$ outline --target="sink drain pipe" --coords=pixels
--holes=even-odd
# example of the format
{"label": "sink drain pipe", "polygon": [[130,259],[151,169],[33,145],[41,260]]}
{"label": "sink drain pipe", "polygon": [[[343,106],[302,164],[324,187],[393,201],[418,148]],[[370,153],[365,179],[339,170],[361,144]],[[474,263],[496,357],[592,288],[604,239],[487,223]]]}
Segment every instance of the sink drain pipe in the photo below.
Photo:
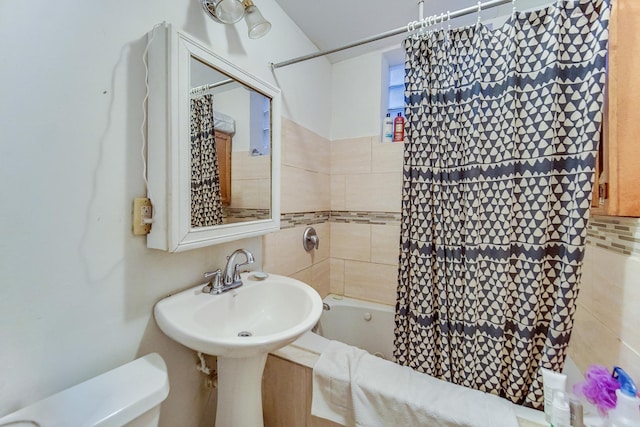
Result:
{"label": "sink drain pipe", "polygon": [[200,352],[196,352],[200,362],[197,366],[197,370],[207,376],[206,383],[207,388],[217,388],[217,373],[215,369],[211,369],[207,364],[203,354]]}

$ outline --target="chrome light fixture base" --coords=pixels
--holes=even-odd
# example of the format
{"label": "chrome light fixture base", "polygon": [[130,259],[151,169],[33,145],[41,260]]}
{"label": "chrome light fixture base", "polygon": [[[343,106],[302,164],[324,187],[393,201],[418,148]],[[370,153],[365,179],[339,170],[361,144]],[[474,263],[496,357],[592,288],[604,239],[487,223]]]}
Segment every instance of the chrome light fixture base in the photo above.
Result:
{"label": "chrome light fixture base", "polygon": [[220,23],[227,24],[233,24],[239,21],[243,18],[245,11],[244,3],[240,0],[202,0],[202,6],[207,15],[211,18]]}
{"label": "chrome light fixture base", "polygon": [[252,0],[201,0],[202,7],[207,15],[217,22],[224,24],[234,24],[240,21],[244,16],[248,29],[248,36],[252,39],[260,38],[269,32],[271,28],[271,23],[264,18]]}

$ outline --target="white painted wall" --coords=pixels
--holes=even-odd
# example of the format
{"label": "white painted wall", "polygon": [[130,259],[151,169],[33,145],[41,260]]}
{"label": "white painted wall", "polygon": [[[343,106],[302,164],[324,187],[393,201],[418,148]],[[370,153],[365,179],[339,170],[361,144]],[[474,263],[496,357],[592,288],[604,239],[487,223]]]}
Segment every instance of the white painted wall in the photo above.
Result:
{"label": "white painted wall", "polygon": [[[390,62],[396,64],[403,62],[404,52],[401,43],[395,39],[388,39],[388,43],[377,50],[334,63],[332,76],[331,139],[335,140],[368,136],[381,135],[382,121],[386,112],[386,97],[383,93],[383,88],[388,85],[388,79],[387,70]],[[503,24],[512,12],[512,5],[505,5],[482,12],[482,22],[495,28]],[[553,2],[552,0],[518,0],[516,4],[518,12],[543,7]],[[464,25],[473,25],[478,17],[474,14],[452,21],[452,28]]]}
{"label": "white painted wall", "polygon": [[225,27],[206,18],[197,0],[35,1],[0,1],[0,275],[0,416],[152,351],[158,351],[168,362],[172,392],[163,409],[162,425],[187,427],[200,425],[207,393],[196,370],[194,353],[161,335],[152,317],[153,304],[167,294],[199,283],[203,272],[224,265],[224,256],[237,247],[248,247],[261,259],[260,238],[177,254],[169,254],[147,249],[144,238],[132,236],[130,229],[132,199],[145,193],[140,155],[144,72],[142,57],[148,30],[164,19],[206,43],[215,52],[283,90],[284,115],[322,135],[329,135],[330,109],[330,65],[324,58],[272,73],[268,64],[316,50],[273,0],[261,0],[259,6],[273,25],[272,32],[260,40],[248,40],[244,23]]}
{"label": "white painted wall", "polygon": [[392,51],[396,57],[399,47],[392,47],[385,50],[372,52],[333,64],[332,85],[332,119],[331,139],[336,140],[369,136],[380,135],[385,108],[386,99],[382,95],[383,89],[388,83],[388,62],[385,55]]}
{"label": "white painted wall", "polygon": [[231,117],[235,120],[236,131],[232,140],[232,151],[249,151],[250,141],[250,95],[248,90],[243,87],[235,87],[237,88],[216,94],[214,98],[214,110],[218,111]]}

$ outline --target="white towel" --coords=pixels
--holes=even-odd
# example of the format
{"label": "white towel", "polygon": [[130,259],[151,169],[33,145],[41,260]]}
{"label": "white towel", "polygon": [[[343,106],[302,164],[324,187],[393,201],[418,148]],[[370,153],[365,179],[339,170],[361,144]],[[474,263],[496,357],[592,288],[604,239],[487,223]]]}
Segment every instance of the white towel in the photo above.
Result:
{"label": "white towel", "polygon": [[496,396],[449,383],[371,355],[366,351],[332,340],[314,367],[313,380],[312,414],[348,426],[368,427],[419,426],[437,427],[441,426],[496,427],[517,427],[518,423],[512,404]]}
{"label": "white towel", "polygon": [[214,111],[214,129],[221,132],[229,134],[233,136],[236,132],[235,121],[231,116],[221,113],[217,111]]}

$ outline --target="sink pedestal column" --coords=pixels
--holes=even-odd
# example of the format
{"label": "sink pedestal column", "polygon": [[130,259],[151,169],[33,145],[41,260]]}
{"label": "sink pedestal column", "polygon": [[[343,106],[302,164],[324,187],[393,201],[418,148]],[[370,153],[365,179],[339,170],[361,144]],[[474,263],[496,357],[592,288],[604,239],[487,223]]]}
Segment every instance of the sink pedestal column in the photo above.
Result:
{"label": "sink pedestal column", "polygon": [[217,357],[218,389],[218,395],[215,427],[236,427],[240,426],[263,427],[262,394],[262,377],[268,354],[266,353],[256,356],[239,358]]}

